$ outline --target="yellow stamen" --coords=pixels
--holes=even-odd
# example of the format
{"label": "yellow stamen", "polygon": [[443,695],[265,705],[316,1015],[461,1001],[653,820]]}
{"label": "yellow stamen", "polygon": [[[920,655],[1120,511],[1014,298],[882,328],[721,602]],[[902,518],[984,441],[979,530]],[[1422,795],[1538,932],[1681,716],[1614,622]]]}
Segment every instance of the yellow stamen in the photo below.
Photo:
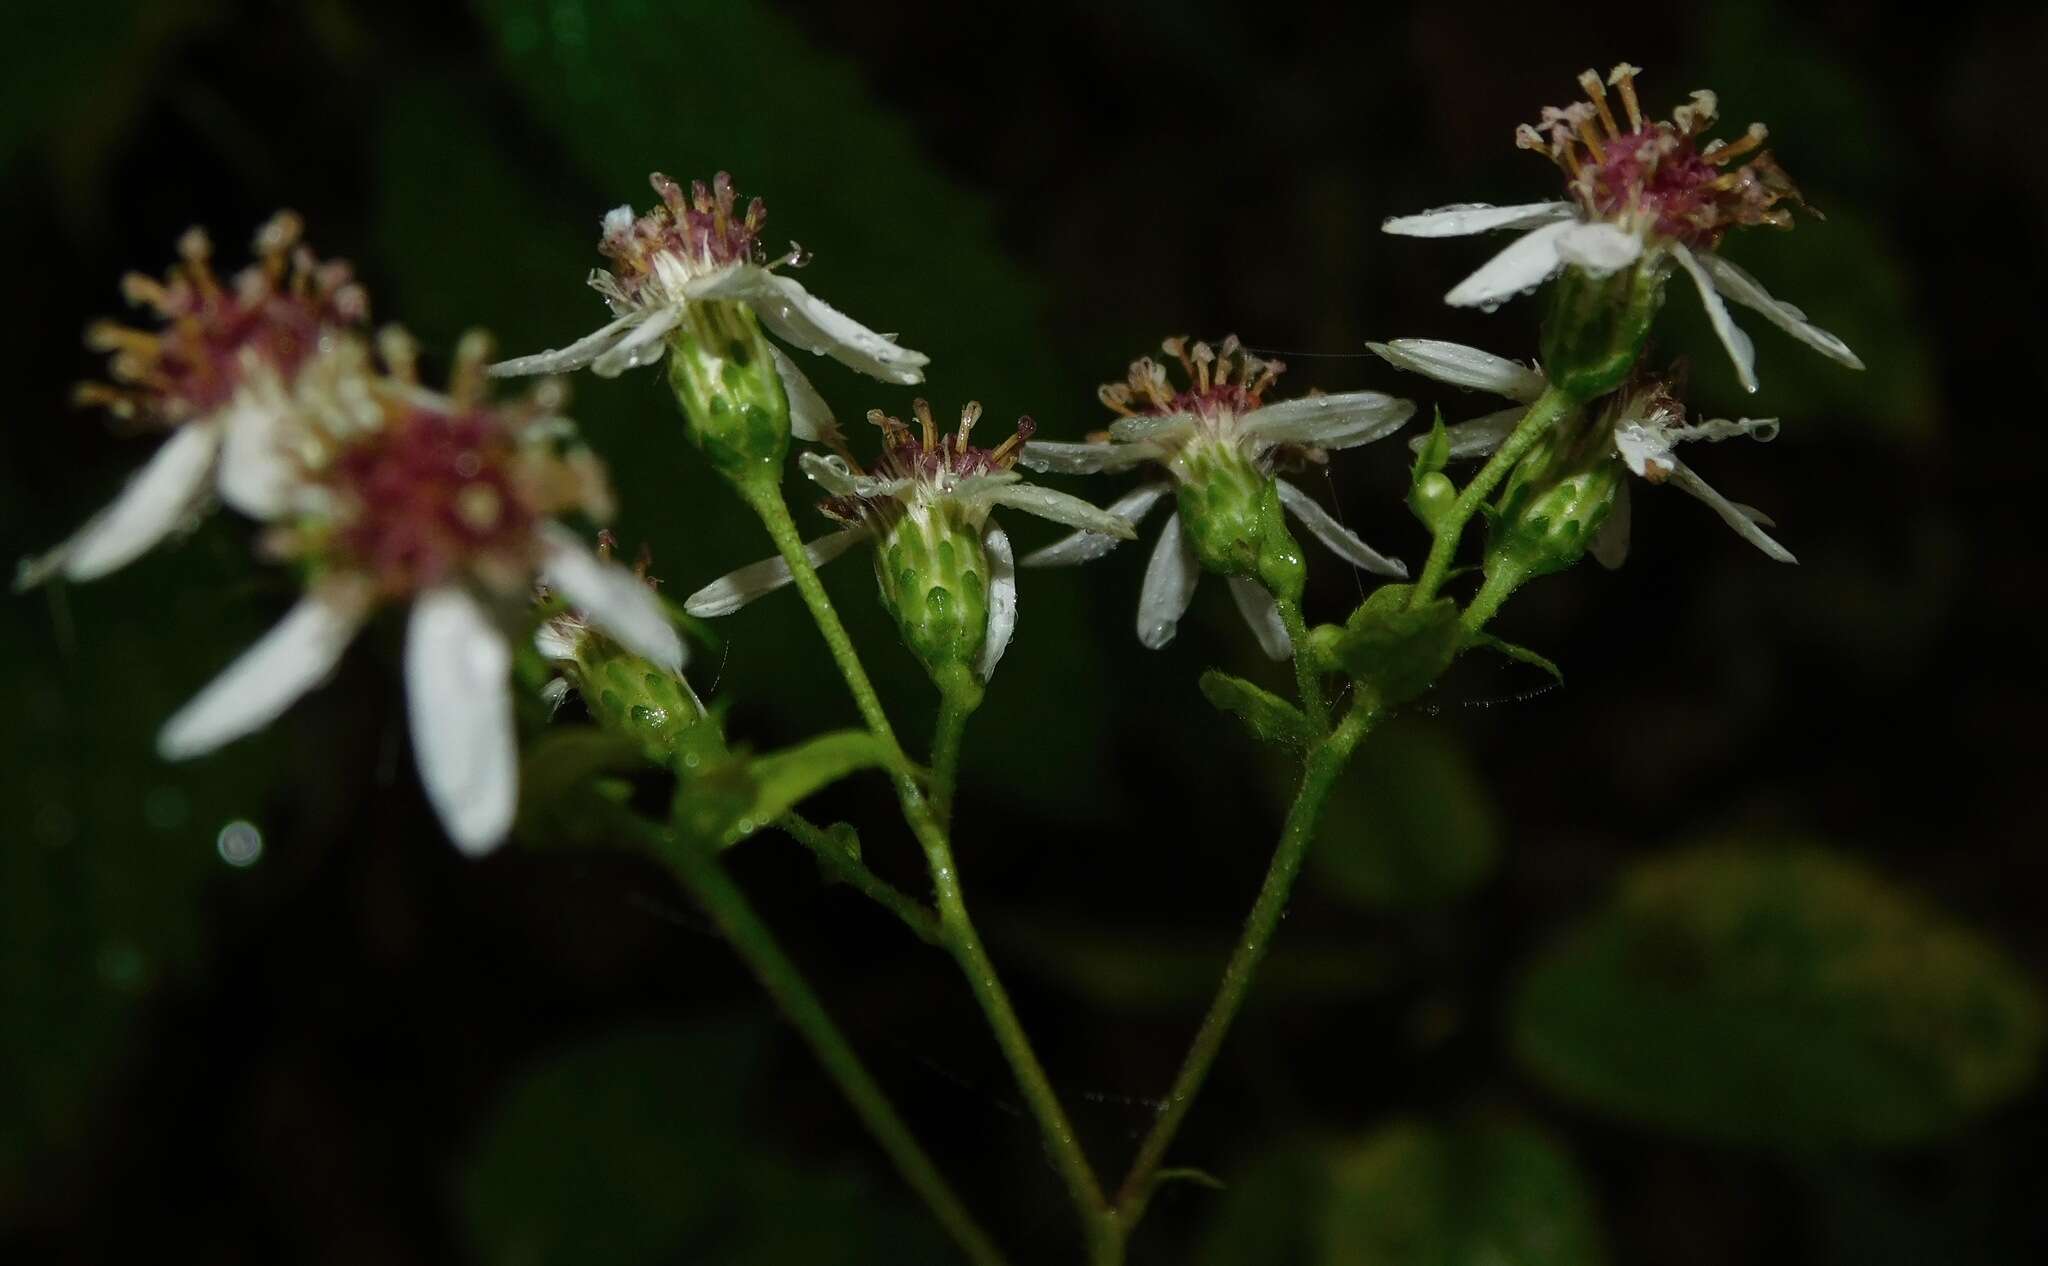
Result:
{"label": "yellow stamen", "polygon": [[956,452],[964,455],[969,446],[969,439],[972,429],[982,414],[982,407],[979,402],[971,401],[962,409],[960,425],[956,437]]}
{"label": "yellow stamen", "polygon": [[913,399],[913,411],[922,427],[922,446],[927,452],[936,449],[939,443],[935,426],[928,402],[921,398]]}
{"label": "yellow stamen", "polygon": [[1754,150],[1765,141],[1768,135],[1767,127],[1759,123],[1753,123],[1744,137],[1734,142],[1716,145],[1703,152],[1702,156],[1707,162],[1717,165],[1724,165],[1735,158]]}
{"label": "yellow stamen", "polygon": [[1620,94],[1633,131],[1641,130],[1642,118],[1633,78],[1640,69],[1624,62],[1614,67],[1607,82],[1617,87]]}
{"label": "yellow stamen", "polygon": [[1608,105],[1605,92],[1600,78],[1595,71],[1589,68],[1580,74],[1578,81],[1597,111],[1607,134],[1612,138],[1620,134],[1614,118]]}

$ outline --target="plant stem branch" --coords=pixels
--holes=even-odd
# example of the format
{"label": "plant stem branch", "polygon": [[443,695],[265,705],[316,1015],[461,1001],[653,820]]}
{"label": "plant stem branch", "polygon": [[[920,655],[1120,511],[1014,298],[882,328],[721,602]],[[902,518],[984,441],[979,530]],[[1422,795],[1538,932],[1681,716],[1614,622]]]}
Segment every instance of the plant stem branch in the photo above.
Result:
{"label": "plant stem branch", "polygon": [[847,884],[896,915],[914,935],[931,945],[943,948],[945,943],[938,916],[934,911],[877,875],[858,858],[850,853],[826,831],[794,811],[780,818],[776,824],[786,833],[810,850],[835,879]]}
{"label": "plant stem branch", "polygon": [[1418,606],[1433,599],[1449,574],[1466,525],[1496,486],[1558,420],[1578,405],[1563,389],[1552,386],[1533,402],[1513,432],[1461,492],[1451,509],[1436,523],[1431,551],[1410,597],[1410,604]]}
{"label": "plant stem branch", "polygon": [[808,1045],[910,1187],[921,1197],[943,1227],[976,1266],[1003,1266],[1006,1260],[967,1210],[867,1071],[795,964],[784,954],[763,922],[705,845],[641,824],[649,842],[715,922]]}
{"label": "plant stem branch", "polygon": [[958,761],[967,721],[983,699],[983,688],[966,666],[955,666],[937,678],[941,699],[935,730],[931,766],[933,771],[931,799],[934,816],[943,825],[950,824],[957,777]]}
{"label": "plant stem branch", "polygon": [[1275,597],[1275,605],[1290,639],[1298,693],[1306,715],[1318,734],[1327,734],[1329,730],[1328,707],[1323,693],[1321,675],[1315,665],[1309,648],[1308,630],[1304,614],[1298,601]]}
{"label": "plant stem branch", "polygon": [[1329,792],[1354,751],[1378,717],[1376,702],[1361,690],[1337,727],[1309,751],[1300,788],[1287,816],[1271,864],[1215,996],[1167,1096],[1164,1108],[1145,1139],[1118,1194],[1116,1207],[1120,1228],[1126,1233],[1137,1223],[1151,1194],[1157,1170],[1211,1068],[1248,993],[1255,974],[1282,917]]}

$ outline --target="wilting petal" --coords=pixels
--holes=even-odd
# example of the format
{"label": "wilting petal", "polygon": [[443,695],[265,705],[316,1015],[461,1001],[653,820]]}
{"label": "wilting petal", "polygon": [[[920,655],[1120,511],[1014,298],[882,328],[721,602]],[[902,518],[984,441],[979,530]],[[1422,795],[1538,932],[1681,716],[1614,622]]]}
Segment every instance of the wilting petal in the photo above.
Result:
{"label": "wilting petal", "polygon": [[1110,426],[1109,433],[1114,440],[1126,444],[1148,441],[1176,439],[1192,431],[1198,425],[1195,417],[1187,412],[1159,415],[1140,415],[1121,418]]}
{"label": "wilting petal", "polygon": [[1602,566],[1611,570],[1623,566],[1629,550],[1631,529],[1631,513],[1629,481],[1623,480],[1617,486],[1617,498],[1607,518],[1596,531],[1589,544],[1589,551]]}
{"label": "wilting petal", "polygon": [[[1078,564],[1101,557],[1120,543],[1121,538],[1109,534],[1083,530],[1063,538],[1026,556],[1022,561],[1025,566],[1052,566]],[[1160,499],[1173,491],[1173,485],[1167,481],[1139,485],[1105,508],[1105,512],[1135,525]]]}
{"label": "wilting petal", "polygon": [[1409,574],[1403,563],[1378,553],[1340,523],[1309,495],[1285,480],[1276,480],[1281,502],[1306,528],[1339,557],[1375,574],[1404,578]]}
{"label": "wilting petal", "polygon": [[417,767],[429,800],[454,843],[467,854],[481,855],[503,841],[515,816],[518,798],[516,737],[509,683],[511,648],[474,597],[456,584],[427,589],[416,598],[407,631],[404,660],[409,719]]}
{"label": "wilting petal", "polygon": [[1175,635],[1179,621],[1188,608],[1199,574],[1198,562],[1181,529],[1177,512],[1170,516],[1150,558],[1142,583],[1137,618],[1137,631],[1141,644],[1157,650],[1169,643]]}
{"label": "wilting petal", "polygon": [[222,447],[215,481],[223,500],[237,510],[260,520],[274,519],[287,511],[293,488],[299,483],[301,472],[287,444],[291,422],[284,399],[269,400],[247,393],[221,414]]}
{"label": "wilting petal", "polygon": [[636,327],[590,362],[591,371],[600,377],[611,378],[624,372],[659,360],[666,349],[665,337],[681,320],[683,313],[678,305],[666,305],[645,316]]}
{"label": "wilting petal", "polygon": [[1007,536],[992,520],[984,530],[983,545],[989,568],[988,613],[985,637],[976,673],[984,683],[989,679],[1011,640],[1017,617],[1017,597],[1014,555]]}
{"label": "wilting petal", "polygon": [[264,727],[329,675],[372,606],[367,588],[353,583],[337,583],[314,589],[279,623],[167,722],[158,737],[158,754],[168,760],[190,759]]}
{"label": "wilting petal", "polygon": [[1573,220],[1545,224],[1528,232],[1505,248],[1446,295],[1446,302],[1454,306],[1476,306],[1490,310],[1510,298],[1537,288],[1563,266],[1557,247],[1559,239],[1575,225]]}
{"label": "wilting petal", "polygon": [[1754,277],[1732,262],[1710,253],[1702,262],[1717,290],[1728,298],[1756,310],[1788,334],[1834,360],[1855,369],[1864,369],[1863,363],[1839,338],[1811,324],[1796,306],[1773,298]]}
{"label": "wilting petal", "polygon": [[1634,234],[1606,222],[1574,223],[1558,240],[1558,253],[1564,263],[1597,277],[1605,277],[1635,264],[1643,255],[1643,241]]}
{"label": "wilting petal", "polygon": [[[693,593],[685,602],[685,610],[692,615],[705,618],[725,615],[737,610],[758,597],[788,584],[793,577],[786,564],[778,555],[738,569]],[[854,527],[808,542],[804,547],[805,555],[814,568],[836,558],[869,533],[865,527]]]}
{"label": "wilting petal", "polygon": [[1398,339],[1385,343],[1368,343],[1367,347],[1393,366],[1456,386],[1480,390],[1519,401],[1533,402],[1549,385],[1541,371],[1486,351],[1451,342],[1425,339]]}
{"label": "wilting petal", "polygon": [[[1451,459],[1463,459],[1490,455],[1505,441],[1526,414],[1527,410],[1518,406],[1447,426],[1445,430],[1449,446],[1447,456]],[[1428,441],[1428,435],[1418,435],[1409,441],[1409,448],[1419,454]]]}
{"label": "wilting petal", "polygon": [[837,455],[806,452],[799,455],[798,464],[803,473],[833,497],[857,496],[862,476],[856,476],[845,458]]}
{"label": "wilting petal", "polygon": [[1265,654],[1276,660],[1289,658],[1292,653],[1291,642],[1271,594],[1256,582],[1240,577],[1231,577],[1228,584],[1239,611],[1256,636]]}
{"label": "wilting petal", "polygon": [[610,349],[650,316],[647,311],[633,311],[617,318],[593,333],[561,349],[553,349],[492,364],[485,370],[489,375],[501,377],[564,373],[582,368]]}
{"label": "wilting petal", "polygon": [[596,557],[572,532],[552,524],[545,531],[546,551],[540,578],[582,613],[583,617],[628,650],[674,674],[680,674],[686,658],[685,648],[655,592],[629,569]]}
{"label": "wilting petal", "polygon": [[794,362],[778,347],[771,343],[769,347],[788,402],[791,430],[793,437],[807,442],[820,443],[840,438],[841,431],[826,402]]}
{"label": "wilting petal", "polygon": [[205,422],[179,426],[110,504],[89,520],[70,539],[38,558],[22,561],[14,584],[18,591],[35,586],[57,572],[77,581],[96,579],[118,569],[159,543],[182,521],[203,496],[220,442],[220,429]]}
{"label": "wilting petal", "polygon": [[1736,326],[1712,280],[1689,249],[1682,244],[1674,242],[1668,248],[1694,282],[1712,327],[1730,356],[1738,375],[1739,382],[1746,391],[1753,392],[1759,388],[1754,371],[1754,349],[1751,339]]}
{"label": "wilting petal", "polygon": [[1382,225],[1383,231],[1391,234],[1416,237],[1445,237],[1470,235],[1493,230],[1531,227],[1572,216],[1571,205],[1563,201],[1501,207],[1484,204],[1456,204],[1412,215],[1387,218]]}
{"label": "wilting petal", "polygon": [[1264,444],[1295,443],[1335,449],[1354,447],[1381,439],[1399,429],[1414,414],[1414,402],[1371,390],[1329,395],[1304,397],[1258,408],[1240,418],[1241,432]]}
{"label": "wilting petal", "polygon": [[733,298],[746,302],[769,329],[784,340],[817,354],[828,355],[851,368],[881,380],[907,385],[921,382],[928,357],[866,327],[813,296],[794,280],[760,267],[744,265],[691,284],[691,297]]}
{"label": "wilting petal", "polygon": [[1076,496],[1033,484],[1017,483],[1006,485],[981,496],[991,504],[1010,507],[1062,524],[1127,540],[1135,538],[1135,529],[1128,520]]}
{"label": "wilting petal", "polygon": [[1154,458],[1158,451],[1149,445],[1106,442],[1088,442],[1084,443],[1031,441],[1024,445],[1019,458],[1020,464],[1033,471],[1078,474],[1120,471]]}
{"label": "wilting petal", "polygon": [[1796,557],[1763,531],[1758,521],[1762,516],[1730,501],[1714,490],[1681,460],[1673,459],[1673,469],[1668,482],[1709,506],[1738,534],[1776,561],[1796,564]]}

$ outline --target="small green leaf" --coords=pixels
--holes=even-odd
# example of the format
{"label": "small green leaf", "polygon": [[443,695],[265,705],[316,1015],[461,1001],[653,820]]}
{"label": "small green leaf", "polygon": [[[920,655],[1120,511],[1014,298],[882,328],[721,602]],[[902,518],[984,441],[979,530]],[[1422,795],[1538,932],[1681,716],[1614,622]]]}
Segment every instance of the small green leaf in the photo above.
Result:
{"label": "small green leaf", "polygon": [[1239,677],[1211,669],[1203,673],[1199,683],[1203,694],[1214,707],[1235,714],[1256,737],[1264,741],[1299,747],[1315,739],[1314,728],[1298,708],[1279,696]]}
{"label": "small green leaf", "polygon": [[1969,930],[1844,857],[1808,843],[1777,847],[1730,842],[1693,848],[1643,863],[1626,876],[1612,902],[1539,959],[1520,990],[1513,1014],[1514,1043],[1521,1061],[1559,1093],[1612,1114],[1680,1134],[1725,1141],[1786,1146],[1907,1143],[1936,1136],[2016,1094],[2034,1078],[2043,1036],[2042,1009],[2034,989],[2015,966]]}
{"label": "small green leaf", "polygon": [[1333,642],[1332,651],[1339,665],[1387,704],[1398,704],[1416,696],[1434,682],[1452,660],[1462,639],[1458,608],[1453,601],[1442,597],[1416,608],[1407,604],[1412,585],[1385,585],[1374,591],[1347,621],[1345,634]]}
{"label": "small green leaf", "polygon": [[1561,669],[1551,660],[1530,649],[1482,632],[1471,637],[1472,644],[1487,648],[1515,661],[1538,668],[1561,684],[1563,680]]}
{"label": "small green leaf", "polygon": [[1411,471],[1411,485],[1408,497],[1409,508],[1424,525],[1433,530],[1442,517],[1455,503],[1459,492],[1454,483],[1442,473],[1449,460],[1450,444],[1440,408],[1435,413],[1431,431],[1416,447],[1417,456]]}
{"label": "small green leaf", "polygon": [[678,791],[676,813],[679,823],[698,838],[719,840],[727,847],[769,825],[814,792],[858,770],[885,764],[890,757],[887,748],[869,732],[848,730],[827,734],[782,751],[759,756],[740,756],[686,778]]}

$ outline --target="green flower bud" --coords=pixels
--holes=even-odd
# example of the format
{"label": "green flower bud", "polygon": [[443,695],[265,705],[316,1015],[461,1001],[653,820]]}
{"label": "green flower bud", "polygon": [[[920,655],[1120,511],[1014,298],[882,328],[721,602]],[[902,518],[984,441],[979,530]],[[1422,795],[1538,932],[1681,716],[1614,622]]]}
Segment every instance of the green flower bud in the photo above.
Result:
{"label": "green flower bud", "polygon": [[987,634],[990,608],[990,568],[979,525],[969,521],[969,512],[955,502],[936,500],[909,508],[880,534],[874,556],[882,603],[896,621],[904,641],[935,679],[977,664]]}
{"label": "green flower bud", "polygon": [[669,379],[691,439],[725,478],[739,482],[759,478],[778,478],[790,441],[789,403],[772,352],[751,309],[734,302],[700,301],[691,303],[670,338]]}
{"label": "green flower bud", "polygon": [[1268,516],[1266,502],[1275,484],[1236,444],[1190,444],[1180,457],[1177,497],[1182,532],[1203,568],[1220,575],[1251,578],[1260,574],[1262,547],[1270,526],[1278,521],[1277,515]]}
{"label": "green flower bud", "polygon": [[1460,493],[1451,479],[1440,471],[1427,473],[1416,480],[1411,488],[1408,500],[1409,508],[1425,526],[1434,529],[1443,516],[1453,508]]}
{"label": "green flower bud", "polygon": [[630,652],[571,613],[560,613],[544,623],[535,644],[563,675],[555,689],[575,688],[597,725],[635,740],[652,761],[667,764],[686,755],[723,752],[723,741],[716,724],[706,724],[707,709],[684,678]]}
{"label": "green flower bud", "polygon": [[1489,537],[1486,566],[1489,575],[1511,568],[1527,578],[1561,571],[1578,561],[1616,504],[1628,472],[1622,460],[1613,453],[1606,428],[1582,423],[1550,432],[1514,469],[1498,502]]}
{"label": "green flower bud", "polygon": [[1581,402],[1590,401],[1622,385],[1642,352],[1651,324],[1660,307],[1670,266],[1659,258],[1647,255],[1641,262],[1600,277],[1576,266],[1565,268],[1552,285],[1550,310],[1541,330],[1542,366],[1550,381]]}

